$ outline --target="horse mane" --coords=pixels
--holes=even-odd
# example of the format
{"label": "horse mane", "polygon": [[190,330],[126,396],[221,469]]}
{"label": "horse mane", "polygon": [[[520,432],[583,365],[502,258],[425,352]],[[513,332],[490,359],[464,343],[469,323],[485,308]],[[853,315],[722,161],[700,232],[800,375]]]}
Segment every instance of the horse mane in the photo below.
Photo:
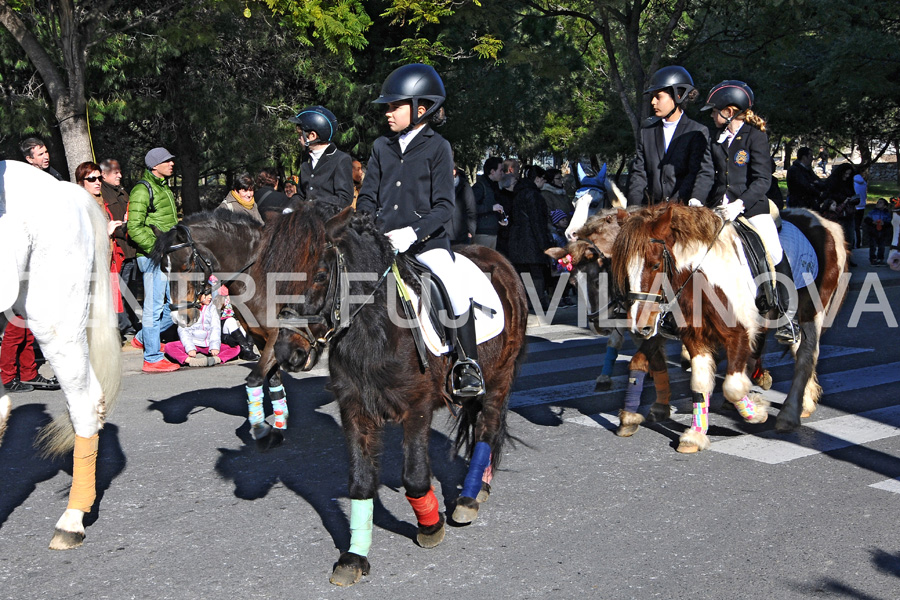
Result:
{"label": "horse mane", "polygon": [[263,273],[305,272],[310,274],[318,262],[320,252],[326,247],[324,219],[312,204],[301,204],[299,209],[275,219],[266,226],[261,244],[263,249],[256,266]]}
{"label": "horse mane", "polygon": [[[212,211],[205,211],[189,215],[183,218],[179,224],[191,227],[200,227],[220,232],[227,235],[232,234],[236,231],[243,229],[257,230],[262,232],[263,226],[256,220],[248,214],[238,213],[219,207]],[[165,256],[167,249],[178,242],[179,230],[174,226],[173,228],[159,235],[152,251],[149,257],[154,265],[159,265]]]}
{"label": "horse mane", "polygon": [[713,210],[697,207],[689,207],[678,204],[659,204],[637,210],[624,222],[614,244],[614,254],[622,259],[613,261],[612,273],[616,286],[620,289],[627,289],[628,281],[628,264],[630,257],[643,256],[652,239],[666,239],[671,247],[679,246],[686,248],[697,246],[709,247],[716,242],[723,221]]}

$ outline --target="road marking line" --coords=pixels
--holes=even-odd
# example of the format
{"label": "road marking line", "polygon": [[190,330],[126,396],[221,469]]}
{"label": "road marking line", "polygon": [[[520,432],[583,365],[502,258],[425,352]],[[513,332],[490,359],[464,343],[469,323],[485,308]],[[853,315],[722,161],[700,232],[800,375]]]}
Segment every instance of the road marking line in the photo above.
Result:
{"label": "road marking line", "polygon": [[900,479],[889,479],[878,483],[872,484],[868,487],[884,490],[893,493],[900,494]]}
{"label": "road marking line", "polygon": [[769,431],[756,435],[746,435],[736,438],[711,443],[710,450],[768,464],[778,464],[817,454],[900,435],[900,406],[892,406],[861,413],[806,423],[798,432],[785,435]]}

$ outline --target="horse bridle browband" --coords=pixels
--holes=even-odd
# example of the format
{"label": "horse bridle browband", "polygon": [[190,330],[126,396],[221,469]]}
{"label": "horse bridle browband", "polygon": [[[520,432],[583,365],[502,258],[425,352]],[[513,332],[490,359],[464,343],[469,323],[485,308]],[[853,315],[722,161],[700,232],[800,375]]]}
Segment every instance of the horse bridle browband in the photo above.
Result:
{"label": "horse bridle browband", "polygon": [[[329,242],[325,247],[326,250],[333,249],[336,255],[336,262],[329,274],[329,288],[331,292],[331,308],[327,309],[329,302],[325,302],[323,309],[328,311],[329,319],[320,314],[302,315],[290,307],[284,307],[279,313],[278,326],[301,336],[309,343],[311,350],[325,347],[338,331],[350,326],[355,317],[379,288],[391,269],[390,265],[378,280],[370,293],[352,313],[347,314],[342,308],[345,282],[349,281],[344,253],[335,245]],[[322,336],[316,336],[310,328],[310,324],[327,326],[328,330]],[[333,284],[337,278],[337,285]]]}

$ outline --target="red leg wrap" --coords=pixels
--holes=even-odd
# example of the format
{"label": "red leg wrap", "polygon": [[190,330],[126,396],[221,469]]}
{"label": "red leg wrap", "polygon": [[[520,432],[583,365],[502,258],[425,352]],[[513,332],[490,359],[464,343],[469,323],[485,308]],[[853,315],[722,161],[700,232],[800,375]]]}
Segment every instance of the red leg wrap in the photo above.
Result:
{"label": "red leg wrap", "polygon": [[418,523],[423,526],[430,526],[436,524],[439,520],[439,504],[432,487],[422,498],[413,498],[407,495],[407,499],[411,505],[416,515]]}

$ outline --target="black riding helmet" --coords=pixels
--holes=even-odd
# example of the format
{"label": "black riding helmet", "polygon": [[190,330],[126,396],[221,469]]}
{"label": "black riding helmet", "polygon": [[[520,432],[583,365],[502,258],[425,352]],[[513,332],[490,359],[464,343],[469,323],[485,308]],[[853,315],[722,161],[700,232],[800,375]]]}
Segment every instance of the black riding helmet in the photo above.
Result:
{"label": "black riding helmet", "polygon": [[[412,105],[411,116],[411,125],[415,126],[427,119],[438,110],[445,100],[446,94],[442,80],[434,68],[428,65],[418,63],[414,63],[398,67],[385,79],[379,97],[372,103],[383,104],[405,100],[410,100]],[[434,103],[419,119],[418,114],[419,102],[424,99]]]}
{"label": "black riding helmet", "polygon": [[671,89],[671,94],[677,106],[682,104],[688,99],[688,95],[695,89],[692,78],[686,69],[680,66],[668,66],[660,69],[655,72],[651,78],[647,88],[644,93],[651,94],[661,90]]}
{"label": "black riding helmet", "polygon": [[311,131],[315,132],[320,140],[327,143],[331,142],[337,132],[338,124],[337,118],[331,111],[324,107],[319,105],[306,107],[296,115],[287,120],[298,125],[303,132],[307,132]]}
{"label": "black riding helmet", "polygon": [[740,112],[750,109],[754,103],[754,95],[752,90],[746,83],[736,80],[727,80],[718,84],[711,89],[706,103],[701,110],[709,110],[713,108],[721,111],[729,106],[734,106],[738,108]]}

